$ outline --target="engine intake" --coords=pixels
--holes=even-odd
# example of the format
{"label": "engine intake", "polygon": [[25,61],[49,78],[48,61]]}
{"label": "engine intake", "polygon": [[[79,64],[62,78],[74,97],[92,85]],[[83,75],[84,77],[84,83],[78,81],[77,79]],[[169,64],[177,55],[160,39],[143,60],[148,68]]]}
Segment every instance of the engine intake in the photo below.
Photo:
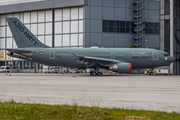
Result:
{"label": "engine intake", "polygon": [[114,65],[111,67],[108,68],[114,72],[123,73],[131,73],[132,71],[132,64],[130,63],[119,63],[115,65]]}

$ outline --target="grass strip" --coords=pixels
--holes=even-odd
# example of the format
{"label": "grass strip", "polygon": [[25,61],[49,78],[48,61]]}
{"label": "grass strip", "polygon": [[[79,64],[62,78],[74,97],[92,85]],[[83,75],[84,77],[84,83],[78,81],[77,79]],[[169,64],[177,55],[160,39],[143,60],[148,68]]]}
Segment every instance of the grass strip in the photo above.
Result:
{"label": "grass strip", "polygon": [[17,103],[13,101],[9,102],[0,102],[0,120],[180,120],[180,114],[175,112],[170,113],[158,111],[135,110],[131,110],[116,108],[111,108],[113,109],[108,108],[90,107],[73,105],[74,106],[64,105],[54,105],[34,104],[29,104]]}

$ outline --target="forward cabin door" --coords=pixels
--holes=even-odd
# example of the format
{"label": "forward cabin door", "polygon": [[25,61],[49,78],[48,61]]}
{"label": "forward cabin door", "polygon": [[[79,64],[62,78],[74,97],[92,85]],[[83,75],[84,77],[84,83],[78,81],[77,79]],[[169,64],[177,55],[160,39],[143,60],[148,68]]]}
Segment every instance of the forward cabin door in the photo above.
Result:
{"label": "forward cabin door", "polygon": [[154,51],[152,52],[153,56],[153,60],[158,60],[158,53]]}

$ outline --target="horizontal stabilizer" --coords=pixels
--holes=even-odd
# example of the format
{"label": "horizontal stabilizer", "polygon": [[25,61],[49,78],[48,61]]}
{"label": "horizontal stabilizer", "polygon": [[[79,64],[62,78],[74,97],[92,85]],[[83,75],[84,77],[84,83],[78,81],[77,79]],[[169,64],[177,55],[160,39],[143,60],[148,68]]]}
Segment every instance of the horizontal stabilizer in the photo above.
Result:
{"label": "horizontal stabilizer", "polygon": [[43,64],[49,66],[54,66],[54,65],[41,62],[34,60],[30,58],[25,58],[24,56],[16,55],[15,54],[11,55],[10,53],[7,53],[8,56],[16,58],[21,59],[28,61],[31,61],[36,63]]}
{"label": "horizontal stabilizer", "polygon": [[23,49],[25,50],[19,49],[7,49],[9,52],[18,54],[28,56],[32,56],[33,55],[33,51],[29,49]]}

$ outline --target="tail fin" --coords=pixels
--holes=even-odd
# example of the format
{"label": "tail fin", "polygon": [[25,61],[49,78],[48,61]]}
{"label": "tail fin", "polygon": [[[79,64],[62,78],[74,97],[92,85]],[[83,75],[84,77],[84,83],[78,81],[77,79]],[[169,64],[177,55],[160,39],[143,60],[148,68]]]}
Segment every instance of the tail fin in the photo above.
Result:
{"label": "tail fin", "polygon": [[8,23],[14,38],[16,43],[18,47],[18,48],[31,47],[42,47],[44,48],[49,46],[47,46],[38,40],[25,26],[19,19],[13,17],[10,17],[6,18],[6,19]]}

